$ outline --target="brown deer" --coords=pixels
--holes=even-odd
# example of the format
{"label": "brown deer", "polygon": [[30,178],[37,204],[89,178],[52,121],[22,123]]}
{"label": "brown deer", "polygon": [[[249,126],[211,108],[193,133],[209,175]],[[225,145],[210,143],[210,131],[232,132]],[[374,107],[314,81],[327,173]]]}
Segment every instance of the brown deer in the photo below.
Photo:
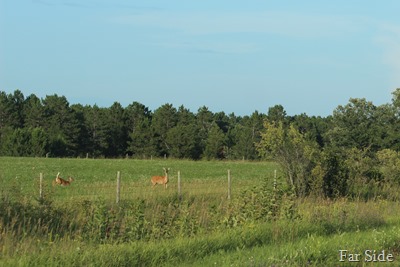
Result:
{"label": "brown deer", "polygon": [[59,171],[54,181],[53,182],[53,186],[57,185],[64,186],[69,186],[74,180],[73,178],[69,176],[68,179],[69,180],[65,180],[59,176],[60,174],[60,173]]}
{"label": "brown deer", "polygon": [[163,168],[165,176],[153,176],[151,179],[152,186],[153,190],[155,186],[157,184],[164,184],[164,188],[166,189],[167,188],[168,178],[168,173],[170,169],[171,168]]}

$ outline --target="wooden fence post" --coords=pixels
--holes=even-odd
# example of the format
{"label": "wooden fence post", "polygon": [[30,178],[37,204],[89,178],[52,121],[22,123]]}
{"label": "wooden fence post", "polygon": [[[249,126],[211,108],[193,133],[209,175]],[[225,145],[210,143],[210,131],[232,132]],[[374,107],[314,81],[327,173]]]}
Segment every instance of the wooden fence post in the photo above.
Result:
{"label": "wooden fence post", "polygon": [[177,179],[178,187],[178,194],[180,200],[181,198],[181,180],[180,171],[178,171],[178,181]]}
{"label": "wooden fence post", "polygon": [[227,197],[230,201],[231,197],[231,172],[228,168],[228,197]]}
{"label": "wooden fence post", "polygon": [[116,196],[116,203],[118,204],[120,200],[120,189],[121,175],[120,171],[117,171],[117,181]]}
{"label": "wooden fence post", "polygon": [[43,197],[43,173],[40,173],[39,180],[39,196],[41,200]]}

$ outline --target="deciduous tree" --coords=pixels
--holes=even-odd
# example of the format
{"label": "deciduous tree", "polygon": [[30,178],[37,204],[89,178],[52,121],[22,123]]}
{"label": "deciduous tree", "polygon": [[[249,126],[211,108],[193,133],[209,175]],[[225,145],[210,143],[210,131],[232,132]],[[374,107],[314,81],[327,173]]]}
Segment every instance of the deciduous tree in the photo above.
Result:
{"label": "deciduous tree", "polygon": [[286,176],[288,185],[294,188],[297,194],[303,196],[308,193],[310,184],[310,175],[314,165],[313,161],[318,151],[316,143],[308,141],[293,125],[285,128],[282,121],[277,122],[264,121],[264,129],[261,135],[261,140],[257,145],[257,150],[261,157],[268,159],[277,161],[280,165]]}

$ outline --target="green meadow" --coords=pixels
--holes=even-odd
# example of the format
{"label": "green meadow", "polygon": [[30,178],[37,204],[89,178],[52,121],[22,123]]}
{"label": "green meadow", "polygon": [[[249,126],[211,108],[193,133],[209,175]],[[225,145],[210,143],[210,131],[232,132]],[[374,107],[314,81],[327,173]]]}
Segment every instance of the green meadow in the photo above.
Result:
{"label": "green meadow", "polygon": [[[0,174],[5,185],[17,185],[26,196],[39,197],[39,177],[41,172],[43,176],[43,185],[56,201],[83,199],[95,199],[102,198],[111,200],[116,198],[117,172],[121,173],[121,200],[130,200],[139,197],[143,198],[169,195],[177,193],[177,172],[181,172],[181,191],[189,195],[213,195],[223,197],[227,196],[228,185],[227,172],[231,171],[233,194],[243,189],[256,185],[267,178],[272,179],[275,170],[279,167],[275,164],[266,162],[260,163],[233,161],[202,161],[158,159],[152,160],[116,159],[65,159],[43,158],[23,158],[1,157]],[[162,185],[158,185],[152,190],[150,179],[154,176],[164,176],[163,167],[170,167],[168,190],[161,190]],[[52,182],[59,171],[62,178],[66,179],[70,176],[75,179],[70,187],[52,187]]]}
{"label": "green meadow", "polygon": [[[271,162],[225,161],[199,161],[163,159],[145,160],[113,159],[2,158],[0,162],[0,266],[400,266],[400,203],[377,198],[370,201],[360,201],[343,198],[332,200],[317,198],[295,198],[284,182],[277,165]],[[163,167],[170,168],[168,188],[158,185],[153,189],[149,179],[154,175],[163,175]],[[64,180],[71,176],[74,180],[69,187],[53,186],[52,182],[59,171]],[[121,174],[120,202],[116,204],[117,171]],[[231,199],[227,199],[228,193],[228,169],[232,174]],[[178,170],[181,177],[181,196],[177,192]],[[39,178],[41,172],[43,177],[41,198]],[[274,188],[274,172],[278,169]]]}

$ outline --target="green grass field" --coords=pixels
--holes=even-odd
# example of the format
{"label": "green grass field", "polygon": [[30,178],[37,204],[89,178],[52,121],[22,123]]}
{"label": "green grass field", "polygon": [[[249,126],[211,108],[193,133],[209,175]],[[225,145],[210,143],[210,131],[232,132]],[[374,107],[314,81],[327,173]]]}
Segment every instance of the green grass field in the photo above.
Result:
{"label": "green grass field", "polygon": [[[279,194],[272,190],[274,173],[278,166],[269,162],[243,162],[171,160],[90,159],[14,158],[0,158],[0,178],[2,185],[0,193],[0,266],[400,266],[400,203],[381,200],[362,202],[339,199],[335,201],[318,199],[293,199],[286,193]],[[159,185],[153,190],[150,181],[152,175],[163,175],[162,167],[171,167],[168,190]],[[64,179],[71,175],[76,180],[68,187],[51,186],[58,171]],[[360,254],[358,262],[348,262],[349,254],[341,262],[339,250],[347,250],[347,253]],[[121,202],[116,205],[116,175],[121,171]],[[227,170],[231,170],[232,182],[232,200],[227,199]],[[181,172],[182,200],[177,195],[177,171]],[[43,189],[44,199],[39,199],[39,173],[44,174]],[[278,171],[278,186],[284,182]],[[375,251],[374,258],[364,251]]]}
{"label": "green grass field", "polygon": [[[121,171],[121,200],[139,197],[154,197],[154,194],[169,194],[177,192],[177,172],[180,171],[182,192],[192,195],[211,194],[226,196],[227,192],[227,170],[231,169],[232,183],[232,195],[238,190],[256,185],[265,178],[272,178],[274,170],[278,167],[272,163],[232,162],[213,161],[215,162],[180,160],[140,160],[118,159],[63,159],[41,158],[1,158],[0,175],[6,185],[16,184],[20,185],[23,193],[34,196],[39,196],[39,176],[41,172],[44,177],[44,186],[49,188],[59,171],[64,179],[71,175],[75,180],[69,188],[55,187],[54,198],[58,200],[84,198],[93,199],[97,198],[116,199],[116,182],[117,172]],[[162,185],[157,185],[155,190],[151,190],[150,177],[156,175],[163,175],[163,167],[171,168],[169,175],[168,191],[161,190]]]}

